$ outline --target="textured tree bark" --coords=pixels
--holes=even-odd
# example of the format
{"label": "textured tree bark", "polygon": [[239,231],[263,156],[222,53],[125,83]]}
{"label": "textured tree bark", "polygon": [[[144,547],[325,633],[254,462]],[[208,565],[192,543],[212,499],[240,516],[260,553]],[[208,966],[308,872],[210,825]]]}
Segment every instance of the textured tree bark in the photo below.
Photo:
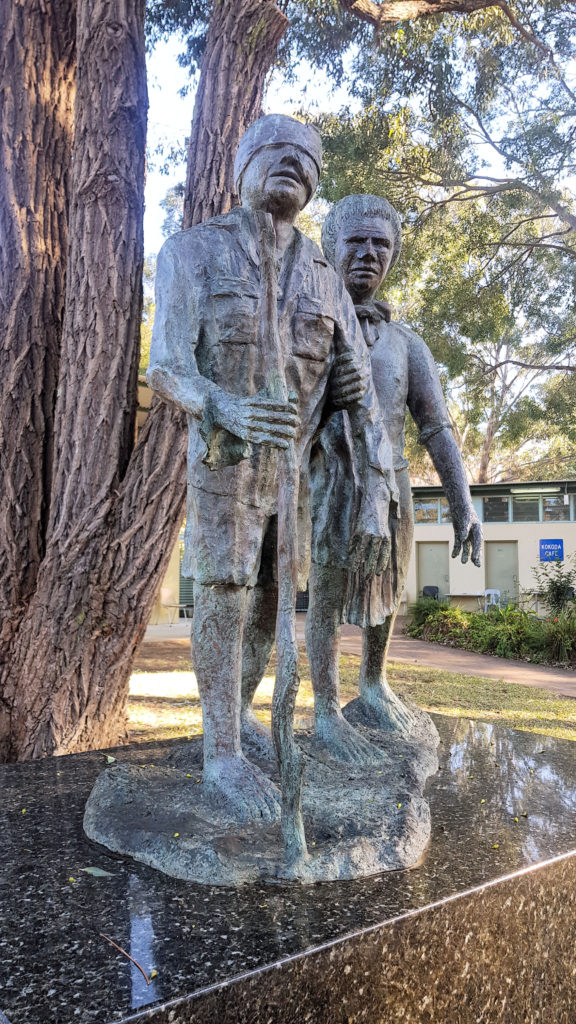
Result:
{"label": "textured tree bark", "polygon": [[183,222],[185,228],[227,211],[238,202],[233,183],[233,162],[240,138],[246,129],[260,114],[265,80],[274,60],[278,46],[288,26],[288,20],[273,0],[242,0],[233,4],[228,0],[217,0],[210,21],[190,136]]}
{"label": "textured tree bark", "polygon": [[340,0],[341,5],[344,9],[377,28],[385,24],[394,24],[402,21],[413,20],[423,17],[437,16],[447,13],[472,13],[477,10],[493,7],[503,7],[502,0],[383,0],[379,3],[374,0]]}
{"label": "textured tree bark", "polygon": [[[78,86],[68,290],[57,422],[56,461],[46,549],[33,594],[15,640],[4,680],[5,722],[0,737],[0,760],[17,760],[114,744],[125,737],[125,710],[132,659],[142,637],[184,513],[187,434],[182,416],[156,400],[135,449],[131,454],[142,250],[141,232],[145,93],[142,21],[144,0],[80,0],[78,22]],[[204,220],[231,207],[233,155],[240,135],[259,112],[264,82],[287,22],[272,0],[219,1],[209,33],[193,123],[187,224]]]}
{"label": "textured tree bark", "polygon": [[[22,615],[34,588],[44,549],[53,454],[54,413],[64,301],[67,236],[68,176],[73,129],[76,0],[56,0],[48,6],[24,0],[5,0],[0,6],[0,309],[0,495],[0,665],[5,664]],[[0,734],[2,730],[2,691],[0,683]]]}
{"label": "textured tree bark", "polygon": [[68,746],[92,716],[115,720],[119,699],[113,687],[105,696],[111,712],[105,717],[96,699],[104,697],[107,667],[116,660],[108,651],[101,666],[97,660],[103,648],[115,647],[113,636],[108,645],[102,640],[117,622],[104,616],[117,599],[112,572],[116,548],[109,548],[117,496],[134,440],[143,250],[142,227],[145,137],[147,108],[144,51],[144,0],[79,0],[77,34],[77,87],[70,215],[70,245],[58,397],[55,416],[54,465],[45,552],[37,576],[35,590],[21,622],[2,689],[9,709],[9,737],[4,740],[5,757],[35,756]]}

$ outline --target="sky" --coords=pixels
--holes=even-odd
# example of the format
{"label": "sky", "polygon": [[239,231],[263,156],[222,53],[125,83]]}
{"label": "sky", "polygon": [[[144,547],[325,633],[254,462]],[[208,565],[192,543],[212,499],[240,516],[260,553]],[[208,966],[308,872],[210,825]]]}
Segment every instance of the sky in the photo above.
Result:
{"label": "sky", "polygon": [[[164,213],[159,205],[169,188],[183,181],[185,177],[185,160],[173,167],[167,175],[160,171],[161,160],[154,153],[159,143],[169,146],[183,146],[190,129],[194,102],[194,87],[183,98],[179,92],[189,84],[188,72],[177,63],[179,44],[177,38],[159,44],[148,58],[148,88],[149,92],[148,143],[149,158],[145,196],[144,240],[146,256],[157,254],[164,240],[161,229]],[[345,88],[334,89],[325,75],[307,65],[302,65],[298,79],[289,89],[278,74],[272,76],[264,102],[264,112],[292,114],[297,110],[326,109],[328,105],[333,111],[351,102]]]}

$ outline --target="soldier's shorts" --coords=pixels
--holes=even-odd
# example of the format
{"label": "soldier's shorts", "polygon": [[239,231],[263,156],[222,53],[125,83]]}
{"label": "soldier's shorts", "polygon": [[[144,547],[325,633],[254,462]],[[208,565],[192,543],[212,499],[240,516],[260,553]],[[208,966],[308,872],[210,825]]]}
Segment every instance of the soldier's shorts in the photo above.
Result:
{"label": "soldier's shorts", "polygon": [[[185,551],[181,574],[202,584],[275,587],[277,582],[276,568],[277,554],[277,516],[262,508],[236,501],[231,497],[197,490],[189,495],[185,536]],[[309,533],[302,521],[305,512],[301,510],[299,516],[299,576],[303,590],[306,585],[309,556]]]}

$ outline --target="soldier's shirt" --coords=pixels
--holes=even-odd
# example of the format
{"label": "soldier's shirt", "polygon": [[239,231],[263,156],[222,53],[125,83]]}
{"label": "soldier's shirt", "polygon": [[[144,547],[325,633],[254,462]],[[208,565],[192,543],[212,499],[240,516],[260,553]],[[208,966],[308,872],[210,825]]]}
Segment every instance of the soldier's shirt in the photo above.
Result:
{"label": "soldier's shirt", "polygon": [[[248,209],[239,209],[173,236],[164,245],[158,257],[156,310],[148,377],[152,386],[167,398],[187,407],[189,428],[188,469],[189,501],[203,502],[203,495],[218,494],[257,508],[269,516],[276,511],[276,476],[278,450],[268,445],[254,445],[249,456],[236,464],[211,471],[204,462],[208,450],[201,432],[203,409],[212,386],[240,396],[250,396],[266,387],[264,361],[259,342],[260,264],[256,218]],[[320,424],[327,397],[329,376],[336,355],[350,351],[358,368],[370,376],[370,357],[350,298],[341,281],[312,241],[295,229],[293,241],[285,256],[279,282],[278,310],[281,335],[286,340],[285,369],[288,388],[298,396],[300,423],[296,444],[301,469],[306,472],[311,444]],[[391,477],[390,448],[371,387],[359,408],[369,465]]]}

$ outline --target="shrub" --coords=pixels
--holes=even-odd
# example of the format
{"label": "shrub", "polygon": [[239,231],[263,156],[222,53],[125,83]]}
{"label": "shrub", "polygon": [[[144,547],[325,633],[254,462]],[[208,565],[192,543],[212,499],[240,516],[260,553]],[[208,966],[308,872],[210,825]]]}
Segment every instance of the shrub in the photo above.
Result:
{"label": "shrub", "polygon": [[569,662],[576,663],[576,610],[573,606],[570,610],[563,612],[544,621],[543,626],[543,632],[544,648],[550,660],[557,662]]}
{"label": "shrub", "polygon": [[516,658],[545,663],[576,663],[576,605],[564,612],[546,619],[539,619],[534,615],[510,605],[504,609],[495,608],[485,613],[473,613],[429,599],[422,599],[410,609],[409,634],[422,639],[483,653],[492,654],[507,658]]}
{"label": "shrub", "polygon": [[420,597],[416,603],[410,606],[408,610],[409,622],[407,630],[411,636],[420,636],[420,631],[426,621],[429,617],[433,616],[441,609],[445,609],[449,607],[448,603],[425,597]]}
{"label": "shrub", "polygon": [[532,573],[537,581],[539,590],[545,603],[553,616],[558,616],[574,603],[574,599],[576,588],[576,567],[569,567],[561,558],[548,563],[541,563],[536,566],[532,567]]}

